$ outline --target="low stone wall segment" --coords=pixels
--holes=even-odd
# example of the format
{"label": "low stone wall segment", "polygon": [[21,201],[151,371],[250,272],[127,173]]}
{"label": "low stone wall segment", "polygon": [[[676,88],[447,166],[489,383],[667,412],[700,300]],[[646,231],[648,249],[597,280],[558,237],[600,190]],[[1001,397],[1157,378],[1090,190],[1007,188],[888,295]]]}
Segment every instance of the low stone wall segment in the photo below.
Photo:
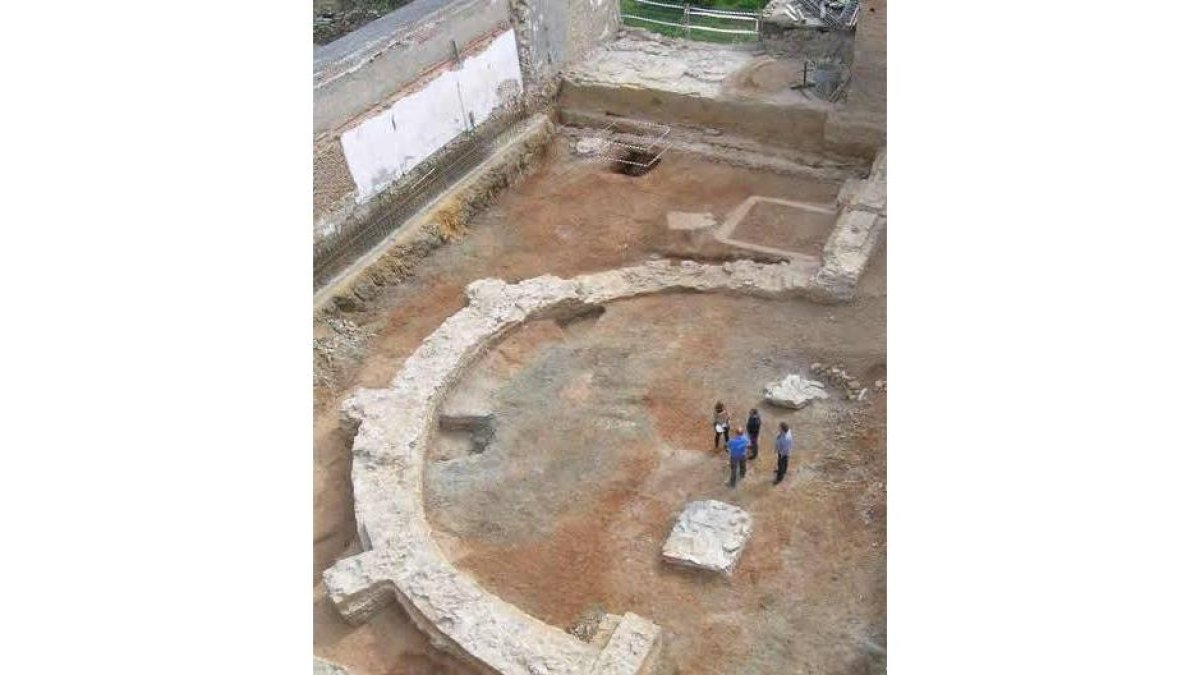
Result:
{"label": "low stone wall segment", "polygon": [[830,300],[837,301],[849,300],[886,226],[886,147],[878,151],[868,179],[850,184],[843,198],[845,202],[834,228],[823,250],[822,267],[815,280],[820,292]]}

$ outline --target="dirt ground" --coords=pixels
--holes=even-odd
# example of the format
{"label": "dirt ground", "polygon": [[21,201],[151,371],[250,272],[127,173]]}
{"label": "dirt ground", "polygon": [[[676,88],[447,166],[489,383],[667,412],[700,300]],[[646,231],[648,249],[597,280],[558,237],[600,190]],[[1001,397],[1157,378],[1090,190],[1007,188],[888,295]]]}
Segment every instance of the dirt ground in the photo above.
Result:
{"label": "dirt ground", "polygon": [[[740,415],[757,400],[764,379],[818,360],[835,361],[868,379],[884,376],[884,274],[880,251],[863,281],[864,297],[844,307],[682,294],[614,303],[603,316],[564,326],[544,321],[524,327],[487,356],[473,377],[488,378],[502,415],[492,447],[475,456],[451,438],[430,452],[428,507],[447,554],[494,592],[546,621],[565,628],[594,604],[613,612],[635,611],[665,627],[669,660],[679,672],[882,672],[884,637],[884,393],[861,406],[833,403],[790,414],[801,431],[789,481],[773,491],[768,480],[770,453],[756,461],[748,481],[732,492],[723,486],[728,466],[712,451],[706,416],[720,396]],[[688,153],[668,153],[660,167],[640,178],[612,174],[605,165],[572,157],[560,138],[540,168],[474,220],[463,240],[432,252],[405,282],[377,297],[365,311],[345,315],[370,333],[362,359],[339,373],[334,386],[314,391],[314,652],[363,674],[468,672],[439,656],[395,605],[361,627],[344,625],[326,598],[318,575],[336,559],[355,552],[348,438],[337,429],[337,406],[355,386],[383,387],[422,339],[462,305],[465,284],[490,275],[511,281],[547,273],[569,276],[640,262],[661,251],[668,211],[710,212],[720,218],[752,194],[825,204],[834,201],[839,185],[718,164]],[[707,496],[728,499],[755,514],[755,535],[731,583],[661,567],[657,549],[686,500]],[[788,417],[762,407],[768,427]]]}
{"label": "dirt ground", "polygon": [[769,202],[763,202],[754,205],[731,234],[737,240],[817,257],[821,255],[825,243],[832,232],[837,216]]}

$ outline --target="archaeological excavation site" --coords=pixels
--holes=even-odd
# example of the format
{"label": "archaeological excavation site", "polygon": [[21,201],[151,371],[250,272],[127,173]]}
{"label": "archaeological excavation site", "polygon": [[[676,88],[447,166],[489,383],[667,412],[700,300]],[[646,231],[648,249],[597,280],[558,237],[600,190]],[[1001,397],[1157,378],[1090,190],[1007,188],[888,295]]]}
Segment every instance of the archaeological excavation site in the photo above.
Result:
{"label": "archaeological excavation site", "polygon": [[319,0],[314,8],[313,119],[314,673],[385,675],[451,673],[656,675],[727,674],[848,675],[887,671],[886,491],[886,0],[411,0],[370,21],[343,18],[351,1]]}

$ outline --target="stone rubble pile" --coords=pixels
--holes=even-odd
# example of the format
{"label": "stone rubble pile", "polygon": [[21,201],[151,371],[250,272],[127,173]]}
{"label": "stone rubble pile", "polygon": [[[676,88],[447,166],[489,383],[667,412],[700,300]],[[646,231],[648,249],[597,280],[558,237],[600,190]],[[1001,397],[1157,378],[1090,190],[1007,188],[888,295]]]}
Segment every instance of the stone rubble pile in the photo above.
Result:
{"label": "stone rubble pile", "polygon": [[866,399],[868,388],[861,383],[840,366],[832,364],[813,363],[809,369],[813,374],[821,377],[837,388],[841,389],[847,400],[862,401]]}

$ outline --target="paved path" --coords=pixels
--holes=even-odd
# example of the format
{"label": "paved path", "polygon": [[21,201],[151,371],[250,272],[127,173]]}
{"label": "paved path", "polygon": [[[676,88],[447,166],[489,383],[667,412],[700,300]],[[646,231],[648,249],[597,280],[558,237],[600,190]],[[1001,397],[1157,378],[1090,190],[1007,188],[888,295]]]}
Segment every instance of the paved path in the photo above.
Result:
{"label": "paved path", "polygon": [[361,59],[381,49],[403,28],[423,21],[432,14],[456,4],[461,4],[464,0],[416,0],[361,27],[325,45],[314,47],[313,71],[315,84],[331,78]]}

